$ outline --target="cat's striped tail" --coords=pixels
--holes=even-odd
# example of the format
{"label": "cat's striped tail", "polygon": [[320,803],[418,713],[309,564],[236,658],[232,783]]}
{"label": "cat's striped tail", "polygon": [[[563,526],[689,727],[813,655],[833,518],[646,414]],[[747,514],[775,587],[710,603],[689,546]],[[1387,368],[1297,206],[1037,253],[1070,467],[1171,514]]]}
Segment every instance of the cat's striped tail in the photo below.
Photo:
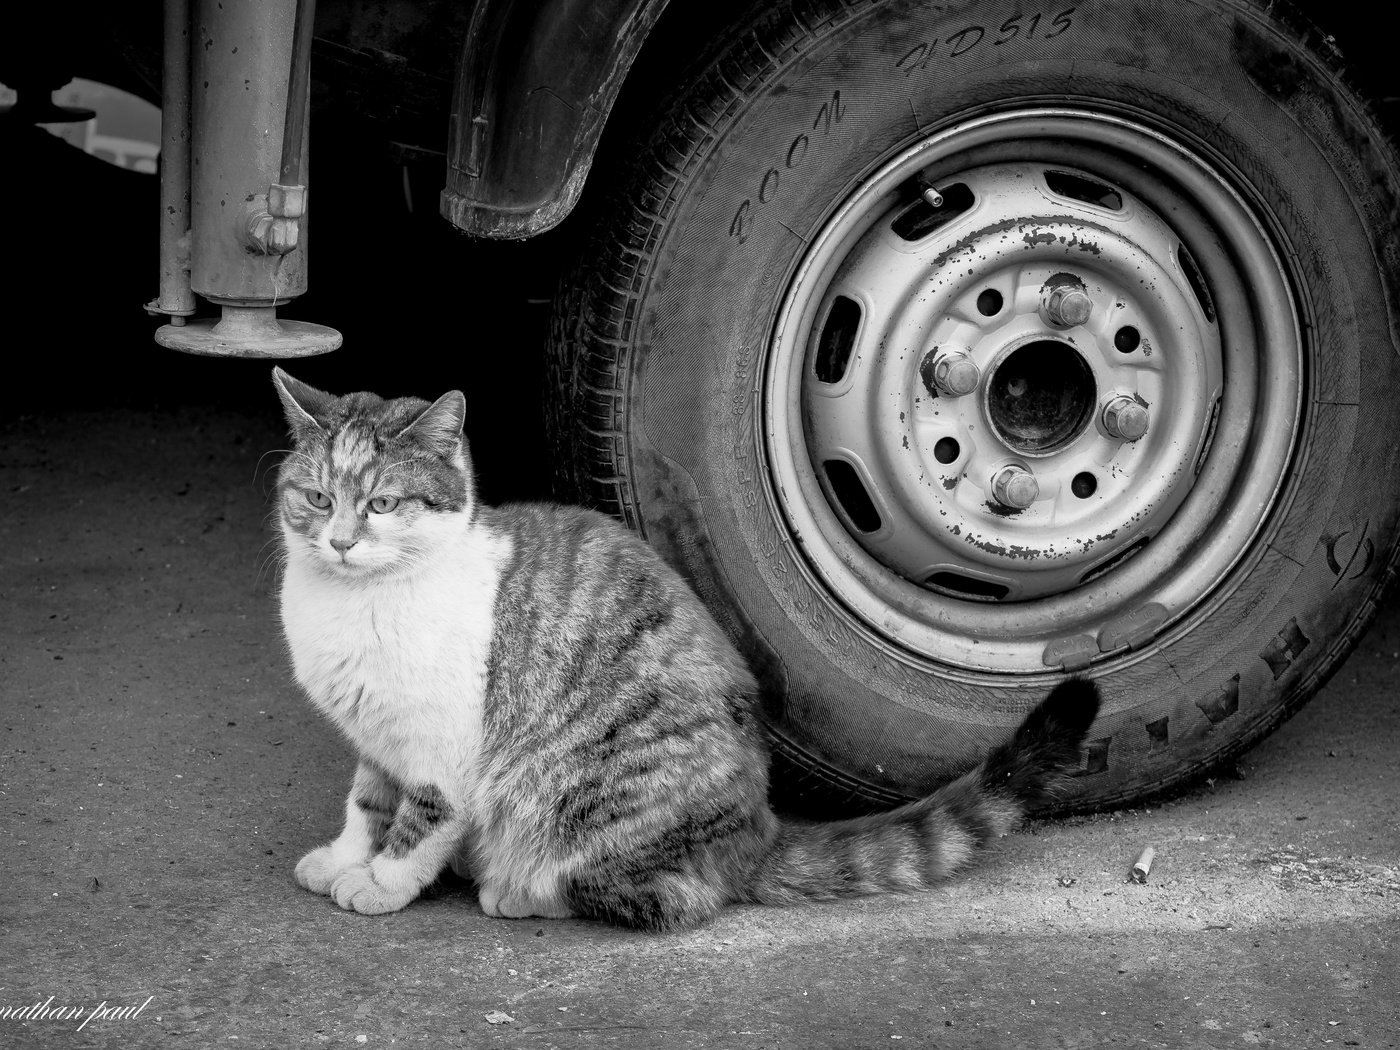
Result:
{"label": "cat's striped tail", "polygon": [[925,889],[966,865],[981,846],[1013,829],[1029,809],[1052,798],[1080,763],[1080,746],[1099,709],[1098,689],[1086,679],[1071,679],[1056,686],[1026,717],[1011,739],[993,750],[979,766],[924,799],[885,813],[825,824],[784,823],[772,848],[754,873],[747,900],[773,904]]}

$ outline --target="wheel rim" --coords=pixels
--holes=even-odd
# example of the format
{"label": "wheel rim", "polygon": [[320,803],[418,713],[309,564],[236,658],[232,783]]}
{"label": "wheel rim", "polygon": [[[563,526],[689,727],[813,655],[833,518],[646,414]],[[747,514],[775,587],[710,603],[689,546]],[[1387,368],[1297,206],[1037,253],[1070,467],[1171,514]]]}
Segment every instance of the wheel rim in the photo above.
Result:
{"label": "wheel rim", "polygon": [[897,657],[957,672],[1029,673],[1082,666],[1139,651],[1206,605],[1222,579],[1253,549],[1280,494],[1297,433],[1303,384],[1302,345],[1287,274],[1256,209],[1220,162],[1133,117],[1099,110],[1042,107],[982,117],[939,130],[877,167],[815,235],[782,303],[765,377],[764,434],[770,496],[821,589]]}

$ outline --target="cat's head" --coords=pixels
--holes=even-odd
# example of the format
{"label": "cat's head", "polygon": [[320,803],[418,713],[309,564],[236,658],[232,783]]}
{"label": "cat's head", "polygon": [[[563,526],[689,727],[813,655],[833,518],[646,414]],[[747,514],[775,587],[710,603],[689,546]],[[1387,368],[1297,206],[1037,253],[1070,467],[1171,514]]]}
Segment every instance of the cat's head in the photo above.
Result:
{"label": "cat's head", "polygon": [[354,393],[338,397],[309,386],[274,368],[273,378],[289,424],[293,447],[279,468],[277,488],[278,517],[289,558],[303,560],[326,573],[345,578],[366,577],[408,570],[430,558],[434,551],[465,527],[476,507],[473,477],[462,434],[466,400],[459,391],[450,392],[431,404],[416,398],[385,400],[371,393]]}

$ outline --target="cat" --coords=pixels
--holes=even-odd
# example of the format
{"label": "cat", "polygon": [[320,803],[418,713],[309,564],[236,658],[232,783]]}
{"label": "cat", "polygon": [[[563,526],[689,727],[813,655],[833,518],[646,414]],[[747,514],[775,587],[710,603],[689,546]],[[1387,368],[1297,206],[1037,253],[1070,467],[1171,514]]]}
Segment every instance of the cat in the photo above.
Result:
{"label": "cat", "polygon": [[450,865],[476,883],[480,907],[493,917],[590,917],[649,930],[692,928],[733,903],[781,904],[923,889],[967,864],[977,848],[1012,829],[1030,807],[1052,798],[1079,764],[1081,743],[1099,708],[1098,689],[1084,678],[1063,680],[979,766],[924,799],[885,813],[821,825],[780,820],[767,802],[769,751],[756,711],[757,684],[738,652],[694,593],[642,539],[596,511],[547,504],[481,505],[463,432],[465,398],[455,390],[432,402],[359,393],[336,397],[273,370],[294,446],[279,468],[275,498],[285,557],[279,608],[297,682],[355,747],[359,758],[338,838],[306,854],[294,868],[297,883],[348,910],[372,914],[402,910]]}

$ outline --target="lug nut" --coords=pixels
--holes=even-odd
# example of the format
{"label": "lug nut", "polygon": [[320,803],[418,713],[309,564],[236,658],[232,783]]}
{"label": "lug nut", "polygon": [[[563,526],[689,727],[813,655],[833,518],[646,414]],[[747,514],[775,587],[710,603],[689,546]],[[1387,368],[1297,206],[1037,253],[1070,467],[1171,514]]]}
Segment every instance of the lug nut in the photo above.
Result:
{"label": "lug nut", "polygon": [[1135,398],[1125,395],[1118,395],[1109,399],[1103,407],[1101,418],[1104,429],[1112,436],[1130,442],[1139,440],[1147,431],[1149,424],[1149,411],[1147,406]]}
{"label": "lug nut", "polygon": [[1054,287],[1043,301],[1044,307],[1044,316],[1047,322],[1058,327],[1071,327],[1086,324],[1092,312],[1093,302],[1082,288],[1071,285]]}
{"label": "lug nut", "polygon": [[975,391],[980,381],[980,369],[965,350],[941,350],[935,349],[926,354],[920,366],[920,372],[925,386],[931,395],[946,397],[959,397]]}
{"label": "lug nut", "polygon": [[993,493],[998,503],[1020,510],[1028,508],[1037,498],[1039,494],[1038,484],[1033,474],[1023,467],[1012,465],[1001,468],[993,475],[992,482]]}

